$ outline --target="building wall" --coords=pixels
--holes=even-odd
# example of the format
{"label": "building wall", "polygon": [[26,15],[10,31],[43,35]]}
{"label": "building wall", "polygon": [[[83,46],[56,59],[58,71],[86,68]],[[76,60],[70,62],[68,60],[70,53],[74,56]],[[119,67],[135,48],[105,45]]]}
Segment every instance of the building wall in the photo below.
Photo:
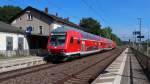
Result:
{"label": "building wall", "polygon": [[23,44],[24,42],[23,46],[24,50],[28,50],[29,48],[27,40],[24,35],[12,33],[0,32],[0,50],[4,50],[5,52],[6,48],[6,37],[12,37],[13,39],[13,50],[17,50],[18,48],[18,38],[21,37],[23,38]]}
{"label": "building wall", "polygon": [[[48,19],[44,16],[43,16],[35,11],[31,10],[28,10],[18,18],[14,20],[11,24],[13,26],[19,27],[20,28],[21,26],[24,31],[25,29],[26,31],[27,27],[32,26],[32,31],[33,29],[32,34],[35,35],[40,35],[48,36],[50,31],[51,31],[52,27],[51,25],[52,21],[53,20]],[[30,15],[31,14],[33,19],[31,20],[28,19],[28,15],[30,11]],[[40,34],[40,27],[41,25],[43,30],[42,34]]]}
{"label": "building wall", "polygon": [[[20,27],[24,30],[28,29],[26,28],[30,26],[34,27],[32,28],[33,30],[31,33],[34,35],[40,35],[48,36],[50,32],[58,27],[65,26],[69,26],[60,22],[58,22],[46,17],[45,15],[40,14],[35,11],[31,10],[27,10],[26,12],[19,17],[17,18],[13,21],[12,21],[11,25],[14,26],[18,27],[19,29]],[[31,20],[28,19],[28,15],[30,11],[31,16],[32,14],[33,19]],[[39,27],[41,26],[43,27],[43,31],[42,34],[40,34],[40,30]]]}

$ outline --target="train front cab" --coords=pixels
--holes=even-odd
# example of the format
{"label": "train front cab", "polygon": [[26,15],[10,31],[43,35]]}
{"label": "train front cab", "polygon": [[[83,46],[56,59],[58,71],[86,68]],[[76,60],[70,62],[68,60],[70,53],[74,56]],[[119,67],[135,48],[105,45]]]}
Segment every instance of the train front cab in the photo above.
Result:
{"label": "train front cab", "polygon": [[49,52],[50,52],[49,56],[51,60],[52,58],[52,61],[62,60],[66,61],[68,58],[72,58],[73,57],[78,56],[80,55],[81,45],[81,34],[78,32],[71,30],[69,30],[65,32],[54,32],[50,34],[48,42],[48,46],[47,47]]}
{"label": "train front cab", "polygon": [[59,58],[60,59],[64,58],[63,57],[59,55],[63,55],[65,51],[66,47],[66,39],[67,33],[65,32],[53,32],[51,33],[50,33],[48,41],[47,48],[49,52],[49,58],[53,61]]}

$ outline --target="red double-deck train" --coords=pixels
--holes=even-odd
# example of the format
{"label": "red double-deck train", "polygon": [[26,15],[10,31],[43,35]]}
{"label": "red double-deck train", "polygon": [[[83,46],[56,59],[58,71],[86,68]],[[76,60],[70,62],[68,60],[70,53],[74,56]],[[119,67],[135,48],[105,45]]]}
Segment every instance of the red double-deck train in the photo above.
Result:
{"label": "red double-deck train", "polygon": [[85,55],[94,53],[99,52],[103,50],[110,50],[116,48],[116,43],[113,41],[109,39],[94,35],[80,30],[74,28],[60,27],[54,30],[54,31],[50,33],[48,41],[48,45],[47,48],[50,53],[50,56],[53,61],[59,60],[63,60],[64,61],[68,59],[69,58],[73,58],[80,57]]}

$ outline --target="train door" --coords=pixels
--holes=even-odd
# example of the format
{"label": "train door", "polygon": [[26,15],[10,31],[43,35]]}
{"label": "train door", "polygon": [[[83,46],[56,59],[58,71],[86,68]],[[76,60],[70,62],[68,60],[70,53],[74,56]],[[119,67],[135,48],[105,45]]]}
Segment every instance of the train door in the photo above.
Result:
{"label": "train door", "polygon": [[82,46],[81,50],[84,51],[85,49],[85,41],[82,41]]}

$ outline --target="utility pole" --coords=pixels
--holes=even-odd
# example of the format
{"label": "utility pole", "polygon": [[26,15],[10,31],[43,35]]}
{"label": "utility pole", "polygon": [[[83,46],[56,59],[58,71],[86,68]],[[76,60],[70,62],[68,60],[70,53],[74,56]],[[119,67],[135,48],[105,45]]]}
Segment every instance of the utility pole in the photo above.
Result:
{"label": "utility pole", "polygon": [[141,43],[141,26],[142,18],[137,18],[139,21],[139,29],[140,27],[139,34],[139,49],[140,51]]}
{"label": "utility pole", "polygon": [[149,56],[149,32],[148,30],[148,34],[147,45],[147,56]]}
{"label": "utility pole", "polygon": [[[142,18],[138,18],[139,22],[139,29],[140,27],[139,33],[140,31],[139,35],[141,38],[141,26]],[[140,37],[140,41],[141,43],[141,39]]]}

